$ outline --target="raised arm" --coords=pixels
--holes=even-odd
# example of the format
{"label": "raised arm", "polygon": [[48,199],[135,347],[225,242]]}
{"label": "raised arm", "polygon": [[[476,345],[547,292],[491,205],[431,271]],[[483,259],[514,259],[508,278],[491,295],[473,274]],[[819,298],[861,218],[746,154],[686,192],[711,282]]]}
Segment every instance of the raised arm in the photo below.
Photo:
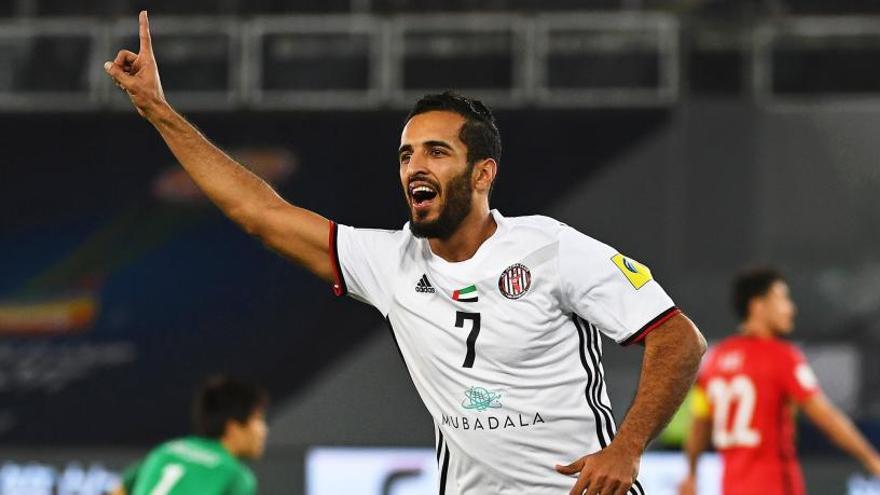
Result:
{"label": "raised arm", "polygon": [[880,477],[880,457],[877,452],[867,441],[856,428],[846,415],[837,408],[821,393],[816,393],[800,405],[802,409],[813,423],[834,443],[843,450],[862,463],[866,470],[874,476]]}
{"label": "raised arm", "polygon": [[114,61],[105,63],[104,68],[118,86],[126,92],[140,115],[146,118],[157,130],[181,165],[213,203],[248,233],[257,237],[265,244],[330,283],[334,282],[334,271],[330,257],[330,221],[311,211],[292,205],[279,196],[269,185],[214,145],[183,117],[176,112],[165,99],[151,42],[147,12],[142,10],[139,17],[140,48],[137,54],[127,50],[121,50]]}

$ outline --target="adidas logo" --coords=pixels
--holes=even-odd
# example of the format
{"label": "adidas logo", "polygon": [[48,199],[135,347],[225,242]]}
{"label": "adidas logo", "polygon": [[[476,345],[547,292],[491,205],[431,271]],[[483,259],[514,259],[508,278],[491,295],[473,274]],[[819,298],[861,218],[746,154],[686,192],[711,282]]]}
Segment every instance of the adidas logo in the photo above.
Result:
{"label": "adidas logo", "polygon": [[415,287],[415,291],[419,293],[435,293],[435,289],[430,283],[427,278],[427,277],[424,273],[421,278],[418,282]]}

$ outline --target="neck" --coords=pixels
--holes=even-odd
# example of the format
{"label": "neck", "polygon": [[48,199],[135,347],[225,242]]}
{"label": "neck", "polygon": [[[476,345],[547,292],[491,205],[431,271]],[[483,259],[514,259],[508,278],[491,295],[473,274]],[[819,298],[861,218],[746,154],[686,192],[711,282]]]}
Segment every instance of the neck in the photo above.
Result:
{"label": "neck", "polygon": [[449,262],[459,262],[472,258],[484,241],[489,238],[497,229],[497,223],[489,211],[488,205],[475,210],[463,220],[453,235],[447,239],[430,238],[429,242],[432,252],[436,255]]}
{"label": "neck", "polygon": [[774,338],[775,336],[774,332],[766,325],[752,320],[747,320],[742,323],[740,331],[743,335],[766,339]]}
{"label": "neck", "polygon": [[219,441],[226,451],[232,455],[238,458],[238,453],[234,442],[227,436],[223,436]]}

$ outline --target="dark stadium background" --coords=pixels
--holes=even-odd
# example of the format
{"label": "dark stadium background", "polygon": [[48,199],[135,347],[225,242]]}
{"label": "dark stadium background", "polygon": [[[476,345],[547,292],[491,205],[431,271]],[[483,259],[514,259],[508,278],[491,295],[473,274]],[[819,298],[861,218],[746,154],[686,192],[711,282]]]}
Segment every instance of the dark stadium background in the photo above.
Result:
{"label": "dark stadium background", "polygon": [[[728,279],[744,264],[771,263],[788,274],[800,311],[795,339],[804,347],[830,397],[857,420],[876,446],[880,441],[880,325],[880,141],[875,137],[880,123],[880,3],[867,1],[549,0],[118,1],[2,0],[0,7],[0,465],[39,463],[61,468],[75,462],[120,469],[158,441],[187,432],[190,391],[208,374],[223,371],[255,379],[268,386],[272,399],[267,459],[255,465],[264,493],[301,493],[304,455],[310,445],[431,446],[432,428],[378,314],[363,304],[334,298],[330,289],[240,232],[187,184],[158,135],[104,79],[100,65],[120,48],[134,48],[137,10],[149,7],[160,70],[169,100],[217,143],[275,184],[286,198],[340,223],[397,229],[406,222],[394,154],[408,103],[431,88],[450,87],[484,98],[496,108],[505,148],[492,205],[506,215],[552,215],[644,262],[712,341],[735,330],[728,298]],[[844,493],[847,478],[859,469],[805,423],[798,433],[808,483],[813,493]],[[607,344],[605,366],[618,417],[635,390],[640,352]]]}

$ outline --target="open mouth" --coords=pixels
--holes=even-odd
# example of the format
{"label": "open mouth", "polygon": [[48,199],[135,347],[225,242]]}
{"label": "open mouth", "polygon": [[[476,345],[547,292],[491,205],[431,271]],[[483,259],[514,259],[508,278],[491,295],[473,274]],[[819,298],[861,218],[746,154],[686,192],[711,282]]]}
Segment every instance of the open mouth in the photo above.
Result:
{"label": "open mouth", "polygon": [[437,191],[430,185],[425,183],[414,183],[410,185],[410,197],[414,208],[419,209],[423,209],[428,207],[438,195]]}

